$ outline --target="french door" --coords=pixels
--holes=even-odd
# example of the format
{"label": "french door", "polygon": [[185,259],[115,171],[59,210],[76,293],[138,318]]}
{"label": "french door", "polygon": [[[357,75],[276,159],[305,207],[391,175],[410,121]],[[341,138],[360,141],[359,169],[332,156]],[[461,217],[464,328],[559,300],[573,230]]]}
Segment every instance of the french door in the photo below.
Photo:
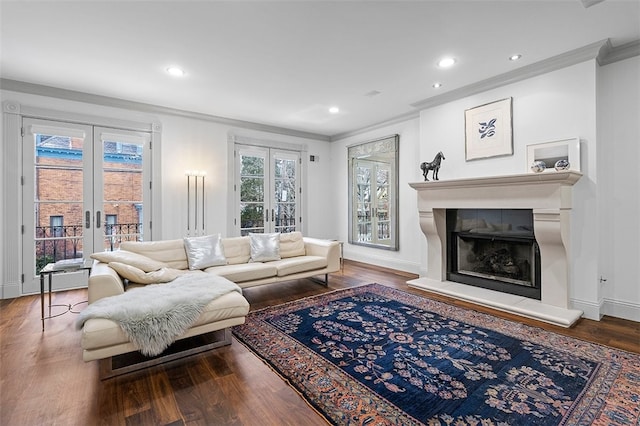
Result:
{"label": "french door", "polygon": [[[146,228],[144,211],[150,200],[150,134],[81,124],[27,118],[23,119],[23,294],[39,291],[39,271],[48,263],[66,259],[87,258],[92,252],[117,249],[122,240],[144,240]],[[53,276],[53,288],[57,290],[85,286],[88,273],[84,272],[57,274]]]}
{"label": "french door", "polygon": [[235,145],[235,175],[236,211],[234,223],[238,234],[243,236],[252,233],[292,232],[301,229],[302,216],[301,211],[301,184],[300,171],[301,157],[299,152],[286,150],[244,145]]}

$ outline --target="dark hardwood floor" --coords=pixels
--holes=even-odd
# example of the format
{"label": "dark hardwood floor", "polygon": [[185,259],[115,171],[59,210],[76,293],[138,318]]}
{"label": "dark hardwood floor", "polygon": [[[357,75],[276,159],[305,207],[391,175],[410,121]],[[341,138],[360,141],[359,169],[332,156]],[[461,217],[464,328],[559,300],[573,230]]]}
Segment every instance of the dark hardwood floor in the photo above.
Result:
{"label": "dark hardwood floor", "polygon": [[[46,332],[41,332],[39,296],[0,301],[1,374],[0,389],[0,425],[322,425],[326,423],[279,377],[235,339],[232,345],[149,369],[103,381],[98,380],[98,362],[82,362],[80,345],[80,333],[75,327],[76,315],[68,314],[46,321]],[[337,289],[376,282],[464,307],[478,310],[571,336],[634,352],[640,353],[640,323],[607,317],[600,321],[581,320],[573,328],[565,329],[409,288],[405,283],[415,275],[346,260],[344,270],[330,276],[328,288],[307,279],[247,289],[244,293],[253,310],[280,303]],[[54,303],[73,303],[86,298],[86,289],[54,293]]]}

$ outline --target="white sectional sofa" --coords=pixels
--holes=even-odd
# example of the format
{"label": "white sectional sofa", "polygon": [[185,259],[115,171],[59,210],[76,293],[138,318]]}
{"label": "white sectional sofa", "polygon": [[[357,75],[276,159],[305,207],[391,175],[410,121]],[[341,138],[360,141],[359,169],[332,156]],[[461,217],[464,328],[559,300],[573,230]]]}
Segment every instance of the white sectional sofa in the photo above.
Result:
{"label": "white sectional sofa", "polygon": [[[299,232],[279,234],[278,260],[253,261],[252,242],[249,237],[220,238],[224,261],[215,266],[207,267],[197,271],[190,267],[192,261],[183,239],[143,242],[122,242],[119,252],[94,253],[95,260],[88,282],[89,304],[106,297],[124,293],[129,289],[158,281],[163,282],[185,273],[204,273],[218,275],[236,283],[241,288],[246,288],[297,279],[324,275],[324,284],[328,279],[328,274],[340,270],[340,247],[338,242],[304,237]],[[231,292],[210,302],[205,308],[198,320],[180,339],[224,329],[224,344],[230,344],[230,326],[243,324],[250,307],[245,298],[238,292]],[[130,341],[117,323],[109,319],[95,318],[86,321],[82,328],[81,344],[85,361],[101,359],[136,351],[135,345]],[[127,265],[127,259],[136,258],[135,266]]]}

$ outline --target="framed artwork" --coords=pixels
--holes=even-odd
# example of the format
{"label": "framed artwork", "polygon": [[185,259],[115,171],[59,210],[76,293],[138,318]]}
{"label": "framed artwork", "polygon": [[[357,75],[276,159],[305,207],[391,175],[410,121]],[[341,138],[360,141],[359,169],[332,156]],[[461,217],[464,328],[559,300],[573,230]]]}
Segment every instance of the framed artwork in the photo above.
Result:
{"label": "framed artwork", "polygon": [[508,98],[465,110],[466,161],[508,155],[513,155],[512,109],[512,98]]}
{"label": "framed artwork", "polygon": [[580,139],[576,137],[567,139],[527,145],[527,171],[532,173],[547,172],[554,172],[557,170],[566,170],[581,171],[580,156]]}

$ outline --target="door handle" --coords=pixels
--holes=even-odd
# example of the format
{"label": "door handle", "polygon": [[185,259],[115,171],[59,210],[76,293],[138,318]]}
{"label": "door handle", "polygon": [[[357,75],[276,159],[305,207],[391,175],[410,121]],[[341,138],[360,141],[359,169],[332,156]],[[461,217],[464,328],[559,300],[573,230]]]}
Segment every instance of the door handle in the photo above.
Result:
{"label": "door handle", "polygon": [[85,228],[89,229],[91,225],[90,224],[90,211],[87,210],[85,213]]}
{"label": "door handle", "polygon": [[269,222],[269,212],[270,211],[266,210],[265,218],[265,222]]}
{"label": "door handle", "polygon": [[275,219],[274,218],[274,209],[272,209],[271,213],[271,217],[272,223]]}
{"label": "door handle", "polygon": [[102,212],[98,211],[96,213],[96,228],[100,228],[101,226],[101,213]]}

